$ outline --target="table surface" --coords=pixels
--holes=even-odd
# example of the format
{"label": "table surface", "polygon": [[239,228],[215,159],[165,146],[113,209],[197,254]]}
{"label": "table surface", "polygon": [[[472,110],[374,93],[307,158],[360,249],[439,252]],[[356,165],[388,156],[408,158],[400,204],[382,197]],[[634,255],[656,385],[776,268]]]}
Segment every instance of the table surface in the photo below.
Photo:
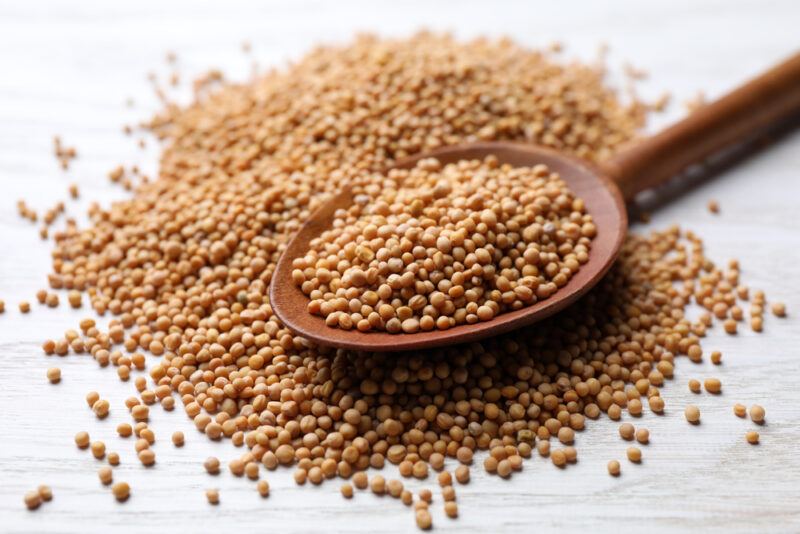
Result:
{"label": "table surface", "polygon": [[[163,78],[168,74],[165,51],[175,50],[184,81],[210,67],[220,67],[237,79],[246,77],[256,57],[261,66],[281,64],[319,42],[342,42],[359,29],[400,36],[420,27],[453,30],[459,36],[508,34],[526,44],[542,46],[558,38],[567,44],[565,56],[591,59],[602,42],[610,44],[609,66],[618,70],[627,60],[652,74],[641,86],[642,95],[653,98],[667,88],[675,94],[672,108],[653,128],[682,114],[682,103],[701,91],[716,96],[798,48],[799,3],[791,1],[619,1],[610,9],[603,2],[539,3],[512,1],[488,10],[485,2],[264,2],[160,1],[62,3],[55,1],[0,3],[0,241],[0,295],[8,309],[0,318],[0,414],[0,532],[140,532],[150,528],[184,531],[228,527],[279,531],[415,531],[413,514],[396,500],[360,494],[345,503],[335,482],[316,487],[296,487],[287,470],[268,473],[273,495],[261,500],[250,481],[223,474],[211,479],[200,462],[211,453],[227,460],[237,453],[231,443],[209,443],[180,412],[153,411],[158,465],[146,470],[136,461],[131,444],[115,436],[114,427],[123,420],[122,400],[135,392],[132,383],[120,384],[113,369],[100,369],[84,357],[46,358],[39,347],[43,340],[71,328],[85,312],[36,305],[33,293],[47,284],[49,245],[38,240],[37,227],[17,217],[15,203],[21,197],[40,212],[61,199],[79,221],[91,201],[108,202],[123,195],[107,183],[106,172],[120,162],[134,163],[153,174],[159,153],[151,140],[143,150],[121,132],[122,125],[146,118],[159,107],[145,76],[152,70]],[[614,479],[605,472],[608,459],[623,459],[626,444],[618,438],[615,423],[600,419],[578,436],[579,462],[563,471],[536,457],[509,481],[487,476],[479,466],[473,469],[473,483],[458,489],[460,520],[447,520],[438,504],[432,508],[436,529],[492,531],[550,530],[617,531],[621,524],[647,532],[694,529],[706,531],[800,531],[800,410],[798,400],[800,328],[800,225],[797,214],[800,191],[800,135],[796,134],[693,189],[656,212],[650,226],[661,227],[677,222],[705,237],[709,255],[718,261],[740,258],[744,282],[787,304],[791,315],[783,320],[768,317],[763,335],[744,331],[734,338],[713,330],[704,346],[723,351],[724,365],[679,363],[674,381],[663,389],[668,411],[662,418],[649,414],[634,423],[650,428],[652,439],[639,466],[623,462],[623,476]],[[121,506],[97,480],[98,462],[71,442],[78,430],[87,430],[123,457],[115,476],[132,484],[133,498]],[[759,446],[745,444],[744,434],[753,424],[731,415],[734,402],[764,404],[768,420]],[[22,495],[42,482],[52,486],[55,498],[33,514],[24,509]],[[80,153],[68,172],[60,171],[52,154],[52,137],[57,134]],[[720,376],[725,390],[718,398],[688,393],[687,379]],[[98,422],[86,407],[83,396],[92,389],[112,401],[111,417]],[[704,423],[690,428],[681,411],[688,401],[700,405]],[[214,508],[205,503],[204,488],[219,487],[222,503]],[[64,379],[56,386],[45,381],[45,369],[59,365]],[[178,428],[186,433],[186,446],[177,450],[167,437]],[[16,308],[22,299],[33,301],[33,312],[23,317]],[[81,200],[68,200],[67,184],[80,184]],[[721,206],[720,215],[710,215],[705,204],[713,197]],[[239,49],[245,38],[253,44],[252,58]]]}

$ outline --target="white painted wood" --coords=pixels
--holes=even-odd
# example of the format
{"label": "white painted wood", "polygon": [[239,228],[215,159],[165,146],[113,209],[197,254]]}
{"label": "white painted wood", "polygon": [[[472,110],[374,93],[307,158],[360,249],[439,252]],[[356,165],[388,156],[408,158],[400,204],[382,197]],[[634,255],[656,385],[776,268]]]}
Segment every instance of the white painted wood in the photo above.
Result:
{"label": "white painted wood", "polygon": [[[16,216],[15,201],[23,197],[39,211],[65,198],[69,181],[81,184],[81,201],[67,201],[69,215],[80,216],[92,200],[107,203],[121,193],[107,184],[106,172],[119,162],[135,163],[153,173],[158,155],[152,143],[143,151],[121,133],[122,124],[146,118],[157,107],[144,76],[150,69],[166,74],[165,50],[176,50],[185,78],[215,65],[241,79],[251,67],[238,45],[247,38],[262,66],[295,57],[317,41],[343,41],[356,30],[370,29],[387,34],[405,34],[421,26],[453,30],[461,36],[507,33],[532,46],[559,39],[569,44],[566,54],[590,59],[600,41],[610,43],[612,68],[627,60],[653,73],[642,89],[649,97],[671,88],[679,102],[701,89],[715,96],[797,48],[800,5],[790,0],[746,1],[598,2],[430,2],[260,2],[199,0],[116,2],[0,2],[0,294],[8,310],[0,318],[0,532],[140,532],[217,530],[327,532],[415,531],[413,514],[396,500],[358,494],[352,503],[342,500],[336,483],[298,488],[285,471],[268,474],[273,496],[262,501],[250,480],[206,476],[200,463],[210,453],[229,459],[235,453],[230,443],[214,444],[195,432],[185,416],[153,409],[158,464],[150,470],[138,465],[130,443],[116,437],[113,428],[125,418],[121,402],[134,392],[132,384],[120,385],[112,369],[101,370],[85,357],[46,358],[38,348],[42,340],[74,326],[83,313],[34,305],[30,316],[20,316],[16,304],[45,286],[49,248],[38,240],[36,228]],[[767,319],[764,335],[743,332],[734,339],[713,331],[705,346],[723,350],[725,363],[719,368],[680,361],[674,382],[663,389],[669,412],[663,417],[646,416],[638,423],[650,427],[652,440],[639,467],[623,461],[623,476],[616,480],[606,475],[606,461],[624,458],[625,446],[608,420],[592,423],[578,438],[580,463],[563,471],[536,457],[508,482],[484,475],[481,468],[473,468],[473,483],[458,490],[461,519],[446,520],[439,502],[432,508],[436,529],[490,531],[720,531],[800,531],[800,411],[798,407],[800,283],[800,224],[796,215],[800,191],[800,135],[795,135],[687,195],[655,214],[654,228],[678,222],[704,236],[710,256],[720,261],[740,257],[746,282],[788,303],[791,316],[787,320]],[[115,477],[132,483],[133,497],[120,506],[96,480],[97,461],[72,445],[74,432],[84,429],[123,456]],[[760,447],[746,445],[743,436],[753,425],[732,415],[732,403],[762,403],[768,410]],[[54,133],[80,151],[69,173],[60,172],[51,153]],[[40,483],[51,484],[55,499],[33,514],[24,509],[22,494]],[[721,377],[725,392],[717,398],[689,394],[685,381],[713,375]],[[112,401],[112,415],[97,422],[82,399],[93,388]],[[681,409],[689,400],[701,406],[704,423],[695,429],[684,422]],[[64,370],[61,385],[47,384],[44,371],[55,364]],[[220,487],[222,504],[209,507],[202,490]],[[176,450],[168,440],[176,428],[186,432],[186,446]],[[722,214],[712,217],[704,207],[710,197],[719,200]],[[128,96],[137,100],[134,109],[124,106]],[[678,104],[667,119],[682,112]]]}

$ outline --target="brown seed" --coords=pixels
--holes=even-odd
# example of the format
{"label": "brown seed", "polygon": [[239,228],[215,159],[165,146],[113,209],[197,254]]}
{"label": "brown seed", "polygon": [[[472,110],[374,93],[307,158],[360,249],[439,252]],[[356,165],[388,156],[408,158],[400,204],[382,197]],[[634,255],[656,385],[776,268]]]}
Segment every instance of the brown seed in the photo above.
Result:
{"label": "brown seed", "polygon": [[102,484],[107,485],[111,484],[113,481],[113,472],[111,468],[107,466],[102,466],[98,471],[98,476]]}
{"label": "brown seed", "polygon": [[454,518],[458,517],[458,507],[456,503],[451,501],[447,501],[444,505],[445,514],[450,518]]}
{"label": "brown seed", "polygon": [[179,431],[173,432],[172,439],[173,444],[177,447],[180,447],[184,445],[185,438],[183,432]]}
{"label": "brown seed", "polygon": [[205,469],[210,474],[214,475],[219,474],[220,470],[220,461],[215,457],[208,457],[203,464]]}
{"label": "brown seed", "polygon": [[109,464],[113,466],[117,466],[120,462],[120,458],[118,453],[114,452],[111,452],[107,453],[106,458]]}
{"label": "brown seed", "polygon": [[155,454],[150,448],[141,450],[138,454],[138,457],[141,463],[146,466],[152,466],[155,462]]}
{"label": "brown seed", "polygon": [[632,424],[628,423],[622,423],[619,428],[619,433],[622,438],[629,441],[634,439],[635,432],[635,428]]}
{"label": "brown seed", "polygon": [[424,509],[416,510],[415,516],[417,525],[419,529],[425,530],[430,529],[432,525],[432,518],[429,511]]}
{"label": "brown seed", "polygon": [[721,381],[716,378],[707,378],[704,382],[704,386],[707,392],[714,394],[719,394],[721,391]]}
{"label": "brown seed", "polygon": [[722,363],[722,353],[719,351],[713,351],[711,354],[710,358],[713,364],[718,365]]}
{"label": "brown seed", "polygon": [[685,417],[688,422],[692,424],[699,424],[700,420],[700,411],[698,407],[694,405],[688,405],[685,409]]}
{"label": "brown seed", "polygon": [[470,469],[465,465],[461,465],[456,468],[454,474],[455,472],[455,477],[457,481],[461,484],[467,484],[470,479]]}
{"label": "brown seed", "polygon": [[267,480],[262,479],[256,484],[257,490],[262,497],[266,498],[270,492],[270,488],[269,484]]}
{"label": "brown seed", "polygon": [[755,404],[751,406],[749,411],[751,420],[756,423],[759,424],[763,423],[765,416],[765,409],[759,405]]}
{"label": "brown seed", "polygon": [[219,491],[216,489],[207,489],[205,493],[206,493],[206,497],[209,504],[215,505],[219,504],[220,499],[219,496]]}
{"label": "brown seed", "polygon": [[698,380],[694,379],[690,379],[688,383],[689,390],[694,393],[700,393],[701,391],[701,384]]}
{"label": "brown seed", "polygon": [[550,456],[553,464],[558,467],[562,467],[566,465],[567,459],[565,452],[562,450],[556,450],[551,452]]}
{"label": "brown seed", "polygon": [[119,436],[124,438],[132,436],[133,430],[130,424],[126,423],[120,423],[117,427],[117,432]]}
{"label": "brown seed", "polygon": [[747,412],[746,407],[740,403],[736,403],[733,408],[733,410],[734,414],[738,417],[743,418],[746,416]]}
{"label": "brown seed", "polygon": [[619,476],[621,468],[619,461],[615,460],[612,460],[608,462],[607,467],[608,471],[611,476]]}
{"label": "brown seed", "polygon": [[649,443],[649,431],[645,428],[638,428],[635,435],[637,441],[642,444],[646,444]]}
{"label": "brown seed", "polygon": [[626,454],[629,460],[634,463],[640,463],[642,458],[641,450],[637,447],[630,447],[626,450]]}
{"label": "brown seed", "polygon": [[745,436],[748,443],[753,444],[758,444],[759,442],[760,437],[758,432],[754,431],[748,431]]}
{"label": "brown seed", "polygon": [[125,482],[116,482],[112,487],[112,492],[116,499],[121,502],[125,501],[129,498],[130,494],[130,486]]}
{"label": "brown seed", "polygon": [[720,210],[718,202],[715,200],[709,200],[707,206],[708,211],[713,214],[718,214]]}
{"label": "brown seed", "polygon": [[383,495],[386,490],[386,482],[384,478],[380,475],[376,475],[371,478],[370,483],[370,487],[371,491],[377,495]]}
{"label": "brown seed", "polygon": [[346,483],[341,486],[340,490],[343,496],[343,497],[348,499],[352,498],[354,493],[353,491],[353,487],[349,484]]}
{"label": "brown seed", "polygon": [[61,379],[61,370],[58,368],[48,368],[47,373],[47,377],[49,381],[53,384],[59,383]]}
{"label": "brown seed", "polygon": [[780,318],[786,317],[786,305],[782,302],[774,302],[771,306],[771,310],[773,314],[777,317],[782,317]]}
{"label": "brown seed", "polygon": [[97,400],[92,406],[92,409],[95,414],[97,418],[102,419],[108,416],[110,408],[110,405],[108,401],[104,399]]}
{"label": "brown seed", "polygon": [[82,449],[89,447],[90,443],[90,437],[88,433],[84,431],[79,431],[75,436],[74,440],[77,446]]}
{"label": "brown seed", "polygon": [[30,303],[27,301],[21,301],[19,304],[19,311],[24,314],[25,314],[29,313],[30,309]]}
{"label": "brown seed", "polygon": [[24,502],[26,506],[29,510],[35,510],[41,505],[42,501],[41,497],[38,491],[30,491],[25,494],[24,498]]}
{"label": "brown seed", "polygon": [[100,441],[95,441],[91,443],[90,449],[93,455],[96,459],[101,459],[105,457],[106,446],[105,446],[104,442]]}

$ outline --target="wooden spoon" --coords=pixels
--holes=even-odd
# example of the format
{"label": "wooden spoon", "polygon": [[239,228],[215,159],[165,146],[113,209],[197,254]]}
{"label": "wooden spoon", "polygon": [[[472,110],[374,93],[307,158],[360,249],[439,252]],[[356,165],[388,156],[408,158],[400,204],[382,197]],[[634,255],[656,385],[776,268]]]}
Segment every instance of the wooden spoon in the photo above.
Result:
{"label": "wooden spoon", "polygon": [[718,100],[700,108],[683,120],[654,136],[644,139],[601,165],[593,165],[543,147],[507,142],[491,142],[449,147],[403,159],[395,164],[396,168],[411,168],[419,159],[434,156],[445,164],[463,159],[474,159],[493,154],[502,162],[518,166],[531,166],[542,163],[559,173],[577,197],[582,198],[599,231],[592,243],[589,259],[564,287],[548,298],[518,310],[501,314],[489,321],[412,334],[391,334],[383,332],[363,332],[327,327],[323,318],[307,312],[308,297],[292,282],[292,261],[308,252],[310,241],[330,227],[335,210],[352,206],[353,197],[349,189],[343,190],[315,212],[289,243],[279,260],[270,285],[270,304],[280,320],[292,331],[319,344],[348,349],[387,352],[419,349],[470,342],[509,331],[541,320],[567,307],[589,291],[607,272],[618,255],[626,233],[628,224],[624,199],[629,200],[643,190],[662,184],[691,165],[700,163],[722,150],[763,134],[800,110],[800,52],[787,60]]}

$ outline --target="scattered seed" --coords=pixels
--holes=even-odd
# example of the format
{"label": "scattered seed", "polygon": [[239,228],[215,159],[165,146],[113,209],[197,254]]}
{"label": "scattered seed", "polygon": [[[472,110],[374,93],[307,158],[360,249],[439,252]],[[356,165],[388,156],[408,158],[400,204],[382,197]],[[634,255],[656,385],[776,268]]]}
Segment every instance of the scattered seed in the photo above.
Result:
{"label": "scattered seed", "polygon": [[629,460],[634,463],[640,463],[642,458],[641,450],[637,447],[630,447],[626,450],[626,454]]}
{"label": "scattered seed", "polygon": [[698,407],[694,405],[688,405],[685,409],[685,417],[688,422],[692,424],[698,424],[700,421],[700,411]]}
{"label": "scattered seed", "polygon": [[753,444],[758,444],[759,442],[760,437],[758,432],[754,431],[748,431],[745,436],[748,443]]}
{"label": "scattered seed", "polygon": [[47,377],[49,381],[53,384],[59,383],[61,379],[61,370],[58,368],[48,368],[47,373]]}
{"label": "scattered seed", "polygon": [[130,486],[125,482],[116,482],[112,487],[112,492],[114,496],[118,501],[123,502],[129,498],[130,494]]}
{"label": "scattered seed", "polygon": [[622,438],[629,441],[634,439],[635,431],[635,427],[630,423],[622,423],[619,428],[619,433]]}
{"label": "scattered seed", "polygon": [[216,489],[208,489],[205,491],[207,500],[210,504],[215,505],[219,504],[219,491]]}
{"label": "scattered seed", "polygon": [[110,485],[113,481],[113,472],[111,468],[107,466],[102,466],[98,471],[98,476],[102,484],[106,485]]}
{"label": "scattered seed", "polygon": [[755,404],[751,406],[749,413],[751,420],[756,423],[759,424],[763,423],[765,416],[765,409],[759,405]]}
{"label": "scattered seed", "polygon": [[179,431],[175,431],[172,435],[172,440],[173,444],[177,447],[180,447],[184,445],[185,438],[183,432]]}
{"label": "scattered seed", "polygon": [[343,496],[344,497],[348,499],[352,498],[354,493],[353,488],[350,484],[346,483],[341,486],[340,490]]}
{"label": "scattered seed", "polygon": [[746,417],[747,411],[745,406],[739,403],[736,403],[733,407],[733,411],[736,416],[742,418]]}
{"label": "scattered seed", "polygon": [[38,508],[42,504],[42,500],[40,495],[38,491],[30,491],[25,494],[24,499],[25,504],[29,510],[34,510]]}
{"label": "scattered seed", "polygon": [[608,462],[607,467],[608,471],[611,476],[619,476],[621,468],[619,461],[615,460],[612,460]]}
{"label": "scattered seed", "polygon": [[716,378],[707,378],[704,382],[704,386],[707,392],[714,394],[720,394],[722,385],[720,380]]}

